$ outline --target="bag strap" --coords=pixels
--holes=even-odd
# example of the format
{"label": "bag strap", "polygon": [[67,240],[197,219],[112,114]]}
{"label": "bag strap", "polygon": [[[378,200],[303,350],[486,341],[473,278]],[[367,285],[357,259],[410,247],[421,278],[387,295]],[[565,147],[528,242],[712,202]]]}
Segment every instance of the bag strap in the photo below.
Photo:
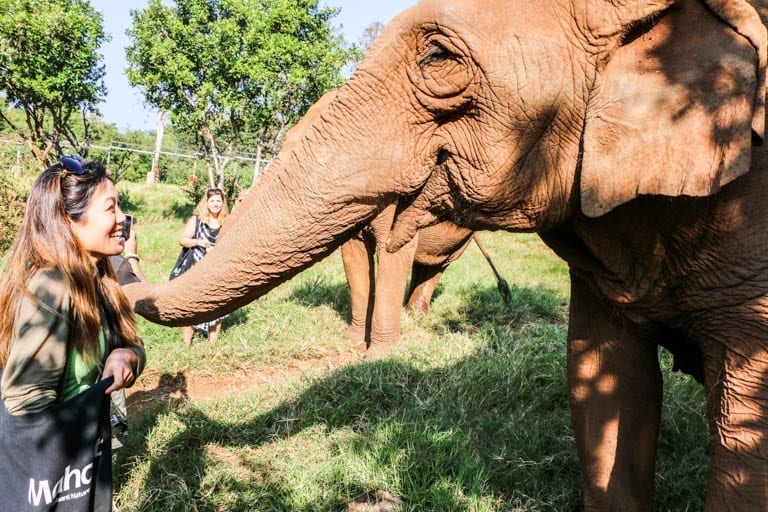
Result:
{"label": "bag strap", "polygon": [[72,349],[75,330],[75,322],[74,313],[72,310],[69,320],[71,328],[70,328],[66,346],[64,364],[62,374],[57,389],[56,402],[61,402],[64,395],[64,390],[70,362],[70,353]]}

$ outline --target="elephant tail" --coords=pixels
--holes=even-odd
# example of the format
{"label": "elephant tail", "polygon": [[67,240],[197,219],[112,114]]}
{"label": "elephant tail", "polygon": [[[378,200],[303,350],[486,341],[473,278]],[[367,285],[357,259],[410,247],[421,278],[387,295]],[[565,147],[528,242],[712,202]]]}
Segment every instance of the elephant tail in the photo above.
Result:
{"label": "elephant tail", "polygon": [[511,300],[511,293],[510,288],[506,280],[499,273],[491,259],[490,256],[480,241],[478,233],[474,232],[473,239],[490,266],[497,280],[497,288],[505,304],[510,304]]}

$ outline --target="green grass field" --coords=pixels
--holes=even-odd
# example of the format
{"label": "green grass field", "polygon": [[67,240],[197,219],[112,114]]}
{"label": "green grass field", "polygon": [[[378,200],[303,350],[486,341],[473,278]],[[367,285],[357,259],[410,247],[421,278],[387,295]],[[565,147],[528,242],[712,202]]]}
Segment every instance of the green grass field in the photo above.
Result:
{"label": "green grass field", "polygon": [[[401,340],[391,357],[305,372],[295,370],[302,363],[349,352],[342,337],[350,316],[347,286],[338,252],[226,319],[221,337],[215,345],[197,337],[191,349],[182,345],[180,331],[139,321],[148,354],[148,371],[193,382],[215,375],[240,380],[245,390],[205,400],[172,400],[147,406],[131,417],[128,444],[115,455],[116,508],[120,511],[359,511],[349,503],[383,492],[402,500],[401,511],[581,511],[579,473],[567,402],[565,378],[565,349],[568,278],[566,266],[533,235],[482,233],[482,239],[513,291],[511,305],[501,303],[491,270],[474,245],[446,271],[427,317],[403,316]],[[702,389],[691,378],[670,372],[671,360],[661,352],[665,378],[665,396],[656,477],[656,511],[702,510],[707,471],[705,406]],[[178,254],[177,235],[192,208],[181,188],[120,183],[125,210],[136,216],[142,266],[150,281],[164,282]],[[274,376],[267,381],[255,377],[267,374]]]}

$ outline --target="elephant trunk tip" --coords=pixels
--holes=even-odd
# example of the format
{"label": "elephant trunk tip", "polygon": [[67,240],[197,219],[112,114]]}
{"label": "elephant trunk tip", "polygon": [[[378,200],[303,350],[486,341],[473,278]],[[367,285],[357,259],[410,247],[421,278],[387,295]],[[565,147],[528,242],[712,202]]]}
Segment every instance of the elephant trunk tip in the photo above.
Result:
{"label": "elephant trunk tip", "polygon": [[154,285],[142,282],[129,284],[122,287],[130,305],[136,314],[153,321],[158,321],[160,318],[160,312],[157,303],[157,298],[152,292]]}

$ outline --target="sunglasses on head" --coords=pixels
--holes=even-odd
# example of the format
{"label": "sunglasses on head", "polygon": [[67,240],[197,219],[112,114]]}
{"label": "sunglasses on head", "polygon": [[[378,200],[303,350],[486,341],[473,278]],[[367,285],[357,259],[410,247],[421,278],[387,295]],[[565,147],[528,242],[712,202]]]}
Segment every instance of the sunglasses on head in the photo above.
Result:
{"label": "sunglasses on head", "polygon": [[209,188],[206,193],[208,196],[216,194],[223,195],[223,192],[221,188]]}
{"label": "sunglasses on head", "polygon": [[68,155],[60,158],[58,165],[65,171],[71,173],[75,175],[84,175],[87,171],[83,165],[83,159],[76,155]]}

